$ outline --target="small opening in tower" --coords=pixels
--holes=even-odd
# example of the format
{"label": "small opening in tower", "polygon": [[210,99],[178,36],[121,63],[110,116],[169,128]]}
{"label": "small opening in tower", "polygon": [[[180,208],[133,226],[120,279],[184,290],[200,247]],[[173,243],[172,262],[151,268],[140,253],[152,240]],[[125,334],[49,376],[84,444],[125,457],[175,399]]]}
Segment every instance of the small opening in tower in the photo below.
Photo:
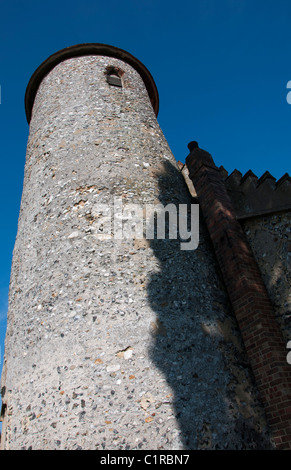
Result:
{"label": "small opening in tower", "polygon": [[8,406],[4,403],[2,403],[0,417],[0,421],[3,421],[4,418],[6,413],[7,407]]}
{"label": "small opening in tower", "polygon": [[115,86],[122,87],[122,78],[121,78],[124,72],[119,69],[120,68],[112,67],[107,67],[106,74],[107,78],[107,82],[111,85]]}

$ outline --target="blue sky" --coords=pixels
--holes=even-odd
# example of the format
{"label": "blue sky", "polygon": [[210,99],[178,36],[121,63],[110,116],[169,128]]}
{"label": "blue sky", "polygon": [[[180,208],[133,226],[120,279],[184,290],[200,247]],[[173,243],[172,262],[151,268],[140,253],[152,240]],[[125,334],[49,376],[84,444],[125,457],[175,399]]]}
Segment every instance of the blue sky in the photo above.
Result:
{"label": "blue sky", "polygon": [[22,186],[28,128],[24,110],[24,95],[27,84],[33,72],[48,56],[65,47],[80,43],[95,42],[110,44],[126,50],[143,62],[150,71],[158,87],[160,102],[159,123],[177,160],[184,161],[188,153],[187,144],[193,139],[212,154],[217,165],[222,165],[230,172],[236,168],[244,173],[250,169],[260,177],[267,169],[277,179],[287,172],[291,175],[291,106],[287,101],[287,83],[291,78],[291,0],[194,0],[188,1],[156,0],[64,1],[11,0],[1,4],[0,50],[1,54],[0,83],[1,87],[0,117],[1,121],[1,194],[0,203],[2,219],[1,229],[0,302],[0,341],[2,362],[8,289],[13,246],[15,241]]}

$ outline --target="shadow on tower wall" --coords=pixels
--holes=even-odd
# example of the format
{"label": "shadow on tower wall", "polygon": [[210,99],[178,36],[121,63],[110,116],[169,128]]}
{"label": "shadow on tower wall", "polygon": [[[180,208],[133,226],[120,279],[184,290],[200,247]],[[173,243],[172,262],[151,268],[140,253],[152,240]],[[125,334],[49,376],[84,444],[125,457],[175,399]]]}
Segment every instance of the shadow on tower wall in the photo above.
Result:
{"label": "shadow on tower wall", "polygon": [[[176,422],[176,434],[169,445],[176,449],[268,449],[272,448],[267,427],[239,332],[212,249],[211,243],[204,223],[200,216],[200,232],[198,249],[191,251],[182,251],[179,239],[151,240],[150,244],[160,264],[160,271],[152,275],[147,286],[148,297],[152,308],[156,315],[156,322],[152,330],[152,347],[150,352],[152,361],[162,373],[172,390],[172,399]],[[160,203],[164,206],[170,203],[190,205],[193,201],[178,169],[169,162],[165,162],[163,172],[159,175]],[[161,418],[166,415],[166,402],[156,411]]]}

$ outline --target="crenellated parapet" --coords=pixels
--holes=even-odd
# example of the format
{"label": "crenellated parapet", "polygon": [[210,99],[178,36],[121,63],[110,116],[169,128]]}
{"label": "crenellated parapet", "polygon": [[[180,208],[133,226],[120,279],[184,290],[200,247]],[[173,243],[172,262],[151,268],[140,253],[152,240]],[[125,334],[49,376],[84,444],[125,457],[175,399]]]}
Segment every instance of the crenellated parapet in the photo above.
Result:
{"label": "crenellated parapet", "polygon": [[[277,180],[267,170],[260,178],[251,171],[253,170],[248,170],[244,175],[236,169],[229,174],[227,170],[221,165],[219,169],[226,188],[230,197],[238,219],[243,219],[255,216],[282,212],[291,210],[291,178],[287,172],[282,177]],[[192,197],[197,198],[197,194],[192,181],[189,177],[189,171],[185,163],[178,162],[178,166],[184,178]]]}
{"label": "crenellated parapet", "polygon": [[277,180],[267,171],[260,177],[256,175],[250,170],[243,175],[236,168],[230,175],[221,165],[220,169],[227,191],[232,201],[238,218],[247,218],[253,216],[262,215],[270,213],[276,213],[288,210],[291,210],[291,178],[287,172],[281,178]]}

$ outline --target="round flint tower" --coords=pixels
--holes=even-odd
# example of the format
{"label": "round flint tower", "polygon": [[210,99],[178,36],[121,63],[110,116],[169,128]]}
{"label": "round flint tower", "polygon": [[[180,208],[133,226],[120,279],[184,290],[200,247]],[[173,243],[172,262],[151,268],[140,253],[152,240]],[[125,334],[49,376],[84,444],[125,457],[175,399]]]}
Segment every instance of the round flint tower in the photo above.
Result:
{"label": "round flint tower", "polygon": [[[23,192],[11,274],[8,320],[2,381],[2,410],[3,424],[1,445],[3,449],[184,449],[246,445],[242,440],[240,421],[245,411],[234,392],[239,377],[233,370],[240,354],[240,337],[235,337],[236,352],[233,356],[223,341],[224,321],[232,331],[237,331],[204,228],[200,227],[200,242],[197,250],[183,251],[178,239],[150,239],[139,233],[134,236],[122,236],[122,224],[133,229],[138,226],[130,204],[138,206],[143,214],[147,204],[186,204],[190,207],[191,197],[156,118],[158,111],[158,94],[153,78],[145,66],[129,53],[114,47],[101,44],[85,44],[67,48],[49,57],[34,73],[28,85],[25,99],[26,113],[30,128],[27,150]],[[262,427],[261,413],[253,394],[243,395],[256,428]],[[246,365],[239,376],[247,390],[253,390]],[[125,206],[128,210],[125,217],[120,216]]]}

